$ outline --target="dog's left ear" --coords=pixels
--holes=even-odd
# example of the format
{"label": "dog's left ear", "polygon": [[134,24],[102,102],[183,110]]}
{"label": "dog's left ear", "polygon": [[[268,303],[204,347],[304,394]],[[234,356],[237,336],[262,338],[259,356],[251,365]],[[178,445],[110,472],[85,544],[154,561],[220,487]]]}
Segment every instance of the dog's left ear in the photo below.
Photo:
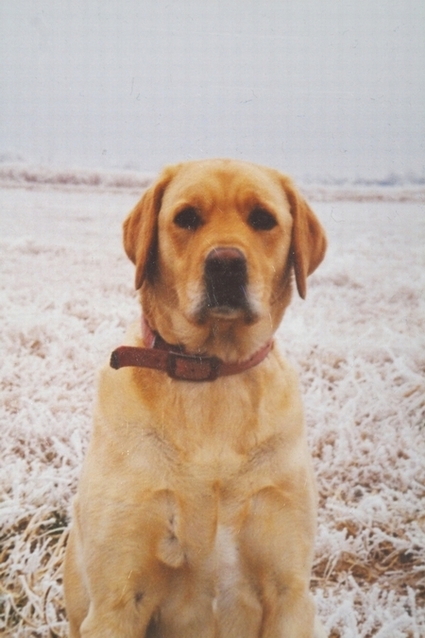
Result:
{"label": "dog's left ear", "polygon": [[307,278],[319,265],[323,259],[326,251],[327,243],[325,232],[316,216],[310,208],[307,203],[301,196],[289,178],[282,176],[283,186],[290,205],[291,212],[293,219],[291,246],[290,252],[294,269],[298,293],[303,299],[306,297],[307,285]]}
{"label": "dog's left ear", "polygon": [[155,183],[145,191],[141,199],[125,220],[123,226],[123,240],[126,253],[129,258],[136,266],[135,286],[137,291],[146,279],[153,280],[156,268],[158,241],[157,222],[163,196],[167,186],[176,172],[177,167],[167,167]]}

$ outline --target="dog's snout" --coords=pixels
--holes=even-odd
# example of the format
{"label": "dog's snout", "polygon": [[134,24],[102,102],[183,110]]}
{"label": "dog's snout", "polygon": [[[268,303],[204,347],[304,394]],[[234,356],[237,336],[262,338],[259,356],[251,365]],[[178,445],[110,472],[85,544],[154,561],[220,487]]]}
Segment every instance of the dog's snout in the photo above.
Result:
{"label": "dog's snout", "polygon": [[247,264],[245,256],[238,248],[232,247],[217,247],[210,251],[206,258],[205,265],[205,277],[207,297],[207,304],[209,308],[218,308],[232,310],[245,308],[247,302],[246,295],[247,273]]}

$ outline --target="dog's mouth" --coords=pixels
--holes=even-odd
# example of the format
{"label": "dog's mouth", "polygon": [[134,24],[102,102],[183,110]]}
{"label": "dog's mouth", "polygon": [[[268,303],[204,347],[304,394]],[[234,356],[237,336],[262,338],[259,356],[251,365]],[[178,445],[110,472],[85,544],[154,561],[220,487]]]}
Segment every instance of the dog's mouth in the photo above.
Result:
{"label": "dog's mouth", "polygon": [[255,319],[255,314],[251,306],[248,293],[248,279],[246,258],[239,249],[231,247],[220,247],[212,250],[208,255],[205,261],[204,272],[204,294],[199,316],[200,323],[204,322],[209,316],[226,320],[233,320],[242,317],[246,323],[252,323]]}

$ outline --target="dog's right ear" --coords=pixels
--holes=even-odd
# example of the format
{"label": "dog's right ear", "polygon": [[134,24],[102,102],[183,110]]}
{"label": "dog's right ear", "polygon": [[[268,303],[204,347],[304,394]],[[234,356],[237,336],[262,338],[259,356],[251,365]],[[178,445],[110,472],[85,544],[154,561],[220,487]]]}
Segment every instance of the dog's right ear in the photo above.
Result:
{"label": "dog's right ear", "polygon": [[177,167],[170,167],[165,169],[156,182],[146,190],[141,199],[125,220],[123,226],[123,240],[125,252],[131,261],[136,265],[135,286],[137,291],[146,279],[153,280],[156,268],[158,243],[158,216],[161,206],[162,199],[166,188],[176,172]]}

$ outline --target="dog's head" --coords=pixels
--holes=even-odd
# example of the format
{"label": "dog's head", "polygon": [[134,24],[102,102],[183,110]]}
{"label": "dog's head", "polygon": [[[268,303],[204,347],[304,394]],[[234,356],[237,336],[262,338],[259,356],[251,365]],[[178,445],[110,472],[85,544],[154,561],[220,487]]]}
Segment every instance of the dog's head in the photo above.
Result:
{"label": "dog's head", "polygon": [[149,324],[169,342],[183,344],[190,352],[205,352],[228,358],[247,356],[263,344],[277,328],[291,295],[291,276],[294,271],[298,293],[304,298],[306,294],[306,279],[322,261],[327,246],[324,231],[314,214],[288,178],[274,170],[244,162],[229,160],[207,160],[196,162],[189,162],[166,168],[155,184],[148,189],[124,223],[124,245],[127,254],[136,266],[136,288],[141,290],[142,305]]}

